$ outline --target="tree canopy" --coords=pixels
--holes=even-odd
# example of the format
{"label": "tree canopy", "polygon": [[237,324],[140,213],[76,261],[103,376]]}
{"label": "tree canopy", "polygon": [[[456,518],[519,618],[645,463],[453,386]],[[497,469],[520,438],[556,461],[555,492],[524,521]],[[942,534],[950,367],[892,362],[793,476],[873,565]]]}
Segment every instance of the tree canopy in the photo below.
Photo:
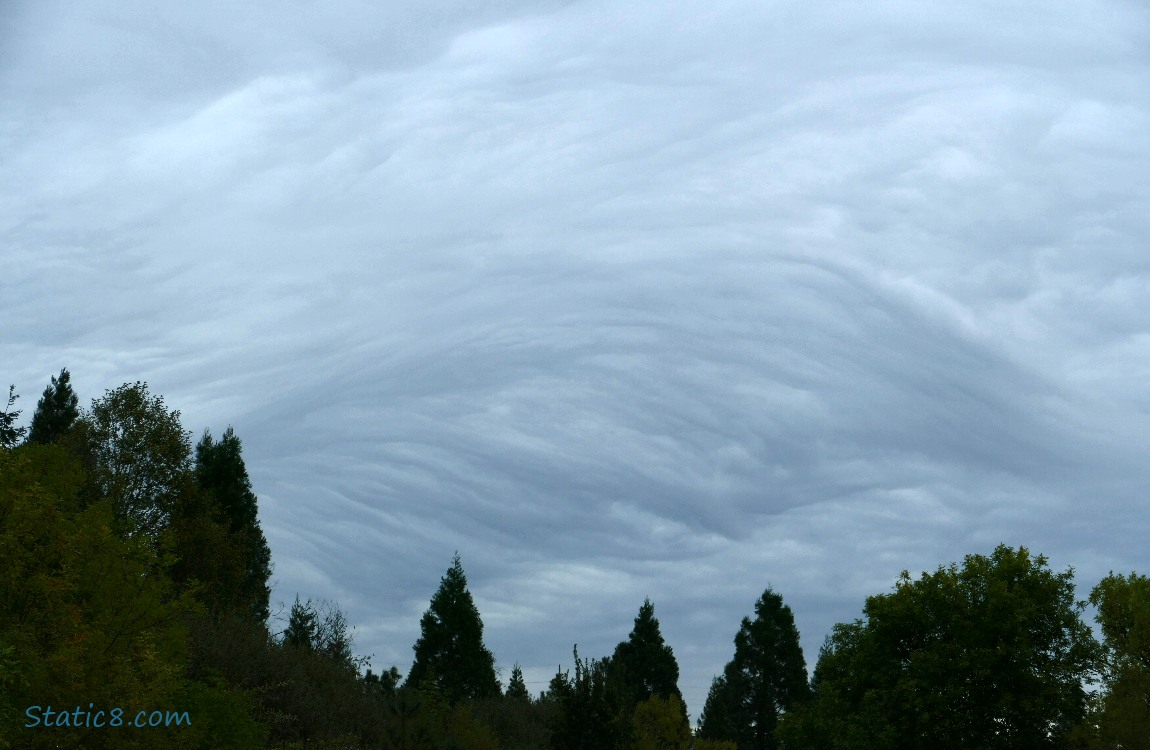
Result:
{"label": "tree canopy", "polygon": [[1097,648],[1089,629],[1080,618],[1083,603],[1074,602],[1073,570],[1057,574],[1048,568],[1044,557],[1000,545],[991,556],[967,555],[961,568],[955,563],[915,580],[904,570],[892,593],[867,598],[863,619],[836,626],[823,648],[813,681],[818,700],[781,733],[797,742],[799,737],[841,747],[1022,748],[1055,747],[1084,716],[1087,700],[1084,686],[1097,667]]}

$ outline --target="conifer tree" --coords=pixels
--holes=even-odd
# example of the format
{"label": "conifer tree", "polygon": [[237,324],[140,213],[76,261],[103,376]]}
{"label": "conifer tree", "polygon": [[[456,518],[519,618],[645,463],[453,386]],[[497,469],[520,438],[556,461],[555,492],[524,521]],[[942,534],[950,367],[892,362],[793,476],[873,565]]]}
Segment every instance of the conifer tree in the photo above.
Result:
{"label": "conifer tree", "polygon": [[53,376],[38,403],[32,419],[28,440],[30,443],[45,444],[55,443],[69,431],[79,416],[78,398],[70,386],[70,374],[65,367],[58,377]]}
{"label": "conifer tree", "polygon": [[194,476],[199,487],[211,494],[221,518],[216,519],[224,525],[241,567],[237,605],[242,613],[259,622],[266,621],[269,613],[271,554],[258,520],[258,501],[253,491],[243,458],[241,442],[229,425],[218,442],[213,440],[210,431],[206,430],[195,448]]}
{"label": "conifer tree", "polygon": [[700,736],[711,739],[735,741],[741,750],[774,750],[778,745],[774,732],[780,716],[807,697],[809,690],[805,663],[793,614],[780,595],[767,588],[755,605],[755,619],[744,618],[735,639],[735,656],[725,667],[722,677],[713,682],[700,721]]}
{"label": "conifer tree", "polygon": [[18,428],[13,425],[21,413],[21,410],[13,410],[12,406],[19,397],[14,391],[15,386],[11,384],[6,408],[0,411],[0,449],[13,449],[21,440],[28,428],[22,427]]}
{"label": "conifer tree", "polygon": [[518,663],[513,666],[506,695],[509,699],[527,702],[531,699],[525,683],[522,671]]}
{"label": "conifer tree", "polygon": [[282,644],[289,646],[310,650],[314,650],[317,631],[319,626],[318,615],[311,601],[301,602],[297,594],[289,615],[289,623],[282,636]]}
{"label": "conifer tree", "polygon": [[634,622],[634,626],[627,640],[618,644],[610,662],[612,677],[618,681],[624,697],[632,708],[654,696],[682,698],[678,686],[679,668],[671,647],[665,643],[650,599],[645,599]]}
{"label": "conifer tree", "polygon": [[415,660],[405,684],[418,688],[427,680],[452,705],[462,700],[500,695],[500,689],[494,669],[494,658],[482,641],[483,624],[468,587],[460,559],[456,553],[451,567],[447,571],[421,620],[421,635],[414,646]]}

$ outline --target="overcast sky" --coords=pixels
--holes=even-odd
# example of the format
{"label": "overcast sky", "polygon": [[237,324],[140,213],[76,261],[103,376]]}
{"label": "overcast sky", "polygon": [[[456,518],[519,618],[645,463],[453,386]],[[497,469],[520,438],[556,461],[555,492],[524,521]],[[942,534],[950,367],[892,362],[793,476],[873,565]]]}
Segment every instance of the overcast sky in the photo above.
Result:
{"label": "overcast sky", "polygon": [[273,600],[289,605],[296,594],[337,600],[357,627],[357,650],[406,673],[428,600],[458,549],[504,681],[518,661],[536,693],[578,644],[582,656],[609,655],[648,595],[681,667],[680,682],[694,722],[742,618],[769,584],[794,610],[810,668],[832,624],[858,617],[866,596],[888,591],[903,568],[916,574],[1005,543],[1048,555],[1054,568],[1076,567],[1081,598],[1108,570],[1149,572],[1150,303],[1150,8],[1141,0],[789,2],[644,0],[265,3],[7,0],[0,21],[0,380],[16,383],[26,420],[51,375],[68,366],[83,403],[126,381],[146,380],[196,434],[233,425],[243,444],[275,566]]}

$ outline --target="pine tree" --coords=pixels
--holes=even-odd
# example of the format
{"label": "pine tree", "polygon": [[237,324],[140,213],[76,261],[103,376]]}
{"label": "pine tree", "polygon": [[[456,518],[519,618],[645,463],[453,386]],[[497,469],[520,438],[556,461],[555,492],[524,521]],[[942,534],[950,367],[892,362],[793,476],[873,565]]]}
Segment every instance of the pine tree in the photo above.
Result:
{"label": "pine tree", "polygon": [[12,449],[21,441],[27,429],[26,427],[15,428],[15,421],[21,415],[21,410],[12,410],[12,406],[19,397],[14,391],[15,386],[11,384],[6,408],[0,412],[0,449]]}
{"label": "pine tree", "polygon": [[645,599],[634,622],[634,626],[626,641],[619,643],[610,662],[612,677],[618,681],[626,700],[632,708],[654,696],[682,698],[678,686],[679,668],[671,647],[666,644],[660,630],[658,621],[654,616],[654,607],[649,599]]}
{"label": "pine tree", "polygon": [[258,501],[253,491],[243,458],[241,442],[229,425],[218,442],[214,441],[210,432],[206,430],[195,448],[194,476],[199,487],[210,493],[221,516],[219,520],[226,528],[230,543],[235,546],[241,568],[238,594],[241,601],[237,602],[239,610],[256,621],[265,622],[269,613],[271,554],[258,520]]}
{"label": "pine tree", "polygon": [[775,729],[781,715],[806,698],[809,691],[805,663],[792,613],[780,596],[768,588],[755,604],[755,619],[744,618],[735,639],[735,656],[725,667],[723,676],[714,680],[700,719],[700,736],[711,739],[736,741],[740,750],[774,750],[777,746]]}
{"label": "pine tree", "polygon": [[289,646],[310,650],[314,649],[319,624],[318,619],[318,614],[311,601],[302,603],[297,595],[289,616],[289,623],[282,636],[282,644]]}
{"label": "pine tree", "polygon": [[455,554],[451,568],[447,571],[421,620],[421,636],[413,647],[415,659],[405,684],[418,688],[427,680],[453,705],[461,700],[500,695],[500,690],[494,668],[494,658],[482,643],[483,623],[469,591],[459,555]]}
{"label": "pine tree", "polygon": [[32,421],[28,439],[29,443],[46,444],[55,443],[69,431],[79,416],[78,398],[70,386],[70,374],[65,367],[58,377],[53,376],[37,405]]}
{"label": "pine tree", "polygon": [[525,683],[522,671],[518,663],[513,666],[506,694],[507,698],[526,702],[530,700],[530,696]]}

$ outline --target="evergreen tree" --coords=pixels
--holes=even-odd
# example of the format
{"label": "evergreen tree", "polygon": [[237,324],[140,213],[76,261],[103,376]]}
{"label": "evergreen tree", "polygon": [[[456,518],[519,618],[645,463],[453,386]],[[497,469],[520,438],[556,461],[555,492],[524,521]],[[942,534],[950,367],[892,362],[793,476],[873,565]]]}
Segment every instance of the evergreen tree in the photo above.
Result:
{"label": "evergreen tree", "polygon": [[500,691],[494,668],[494,658],[482,643],[483,623],[470,593],[460,559],[456,553],[451,567],[447,571],[421,620],[421,636],[414,645],[415,659],[405,684],[418,688],[427,680],[453,705],[461,700],[499,695]]}
{"label": "evergreen tree", "polygon": [[6,408],[0,412],[0,449],[11,449],[17,446],[28,428],[22,427],[18,428],[14,426],[16,420],[21,415],[21,410],[12,410],[12,406],[19,397],[14,391],[14,385],[10,385],[9,395]]}
{"label": "evergreen tree", "polygon": [[282,635],[282,644],[289,646],[310,650],[314,650],[319,625],[317,612],[310,599],[306,602],[301,602],[297,594],[289,615],[289,623]]}
{"label": "evergreen tree", "polygon": [[774,750],[777,746],[775,729],[781,716],[809,695],[805,663],[792,613],[780,596],[768,588],[755,604],[755,619],[744,618],[735,639],[735,655],[712,685],[700,721],[700,735],[710,739],[735,741],[740,750]]}
{"label": "evergreen tree", "polygon": [[627,640],[618,644],[610,663],[611,676],[618,682],[625,699],[632,708],[654,696],[682,698],[678,686],[679,668],[671,647],[666,644],[660,630],[658,621],[654,616],[654,607],[649,599],[644,599]]}
{"label": "evergreen tree", "polygon": [[256,621],[266,621],[269,613],[271,554],[258,520],[258,504],[243,459],[241,442],[229,425],[218,442],[214,441],[209,431],[205,431],[195,449],[194,474],[197,484],[214,498],[216,511],[221,515],[217,520],[224,525],[240,566],[237,596],[241,600],[235,603],[242,612]]}
{"label": "evergreen tree", "polygon": [[522,671],[518,663],[513,666],[506,695],[509,699],[523,701],[530,701],[530,696],[525,683]]}
{"label": "evergreen tree", "polygon": [[69,431],[79,416],[78,398],[70,386],[70,374],[65,367],[58,377],[53,376],[38,403],[32,419],[28,442],[42,444],[55,443]]}

